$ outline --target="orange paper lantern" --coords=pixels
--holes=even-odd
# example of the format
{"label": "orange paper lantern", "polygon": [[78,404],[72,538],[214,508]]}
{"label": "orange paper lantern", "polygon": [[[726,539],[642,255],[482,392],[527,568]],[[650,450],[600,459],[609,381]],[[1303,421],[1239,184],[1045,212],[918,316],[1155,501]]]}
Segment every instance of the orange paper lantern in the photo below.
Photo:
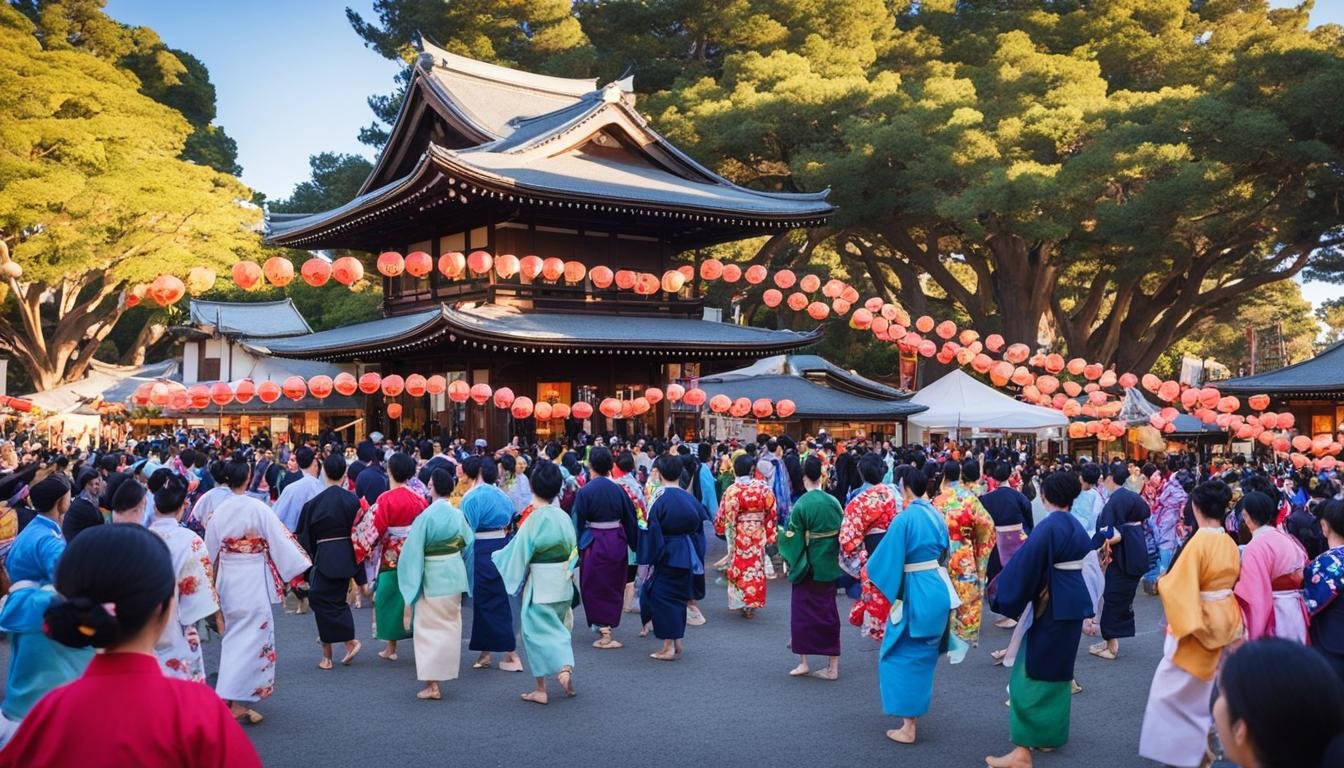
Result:
{"label": "orange paper lantern", "polygon": [[710,281],[720,279],[723,272],[723,265],[721,261],[711,258],[701,263],[700,268],[700,275],[702,279]]}
{"label": "orange paper lantern", "polygon": [[320,287],[326,284],[332,275],[332,265],[320,257],[312,257],[304,262],[301,269],[301,276],[305,283],[313,287]]}
{"label": "orange paper lantern", "polygon": [[235,387],[234,396],[236,401],[241,404],[245,404],[251,401],[256,394],[257,390],[256,386],[251,379],[244,379]]}
{"label": "orange paper lantern", "polygon": [[775,411],[777,416],[782,419],[787,419],[796,413],[796,405],[791,399],[781,399],[775,405]]}
{"label": "orange paper lantern", "polygon": [[209,405],[211,400],[210,388],[203,384],[195,384],[188,388],[187,393],[191,408],[203,408]]}
{"label": "orange paper lantern", "polygon": [[360,391],[367,395],[373,394],[379,391],[382,380],[380,374],[373,372],[367,372],[360,376],[358,383]]}
{"label": "orange paper lantern", "polygon": [[387,251],[379,254],[376,263],[376,267],[379,273],[385,277],[389,278],[393,278],[402,274],[405,269],[405,265],[404,260],[401,254],[393,251]]}
{"label": "orange paper lantern", "polygon": [[259,400],[266,404],[271,404],[278,400],[282,393],[281,387],[273,381],[266,380],[259,383],[256,387],[256,395]]}
{"label": "orange paper lantern", "polygon": [[419,374],[410,374],[405,381],[405,390],[407,394],[413,397],[420,397],[425,394],[427,387],[427,381],[425,377]]}
{"label": "orange paper lantern", "polygon": [[474,384],[470,389],[470,398],[478,405],[483,405],[492,397],[492,391],[489,385],[482,383]]}
{"label": "orange paper lantern", "polygon": [[685,388],[681,384],[672,383],[667,386],[666,391],[666,399],[672,402],[678,402],[683,398],[686,392]]}
{"label": "orange paper lantern", "polygon": [[687,390],[684,395],[683,400],[687,405],[698,408],[706,402],[707,394],[704,390],[697,387]]}
{"label": "orange paper lantern", "polygon": [[716,413],[725,413],[731,408],[733,400],[726,395],[721,393],[713,396],[709,401],[710,410]]}
{"label": "orange paper lantern", "polygon": [[743,270],[738,264],[724,264],[722,272],[722,280],[730,284],[738,282],[742,278]]}
{"label": "orange paper lantern", "polygon": [[1138,377],[1132,373],[1126,372],[1119,377],[1119,383],[1122,388],[1128,389],[1137,386],[1138,382]]}
{"label": "orange paper lantern", "polygon": [[224,382],[216,382],[210,386],[210,399],[212,403],[220,407],[226,406],[232,402],[234,397],[233,391],[229,384]]}
{"label": "orange paper lantern", "polygon": [[441,275],[449,279],[455,279],[461,276],[466,268],[466,256],[460,252],[452,251],[441,254],[438,261],[438,268]]}
{"label": "orange paper lantern", "polygon": [[935,333],[941,338],[946,340],[951,338],[956,335],[956,326],[952,321],[944,320],[935,327]]}
{"label": "orange paper lantern", "polygon": [[388,417],[392,420],[396,420],[400,419],[403,413],[403,406],[399,403],[394,402],[388,404],[386,410]]}
{"label": "orange paper lantern", "polygon": [[148,295],[163,308],[177,303],[186,294],[186,287],[182,280],[172,275],[160,275],[152,281],[148,289]]}
{"label": "orange paper lantern", "polygon": [[447,381],[445,377],[439,374],[435,374],[428,377],[425,384],[425,389],[428,394],[435,396],[443,394],[447,389]]}
{"label": "orange paper lantern", "polygon": [[[555,419],[568,419],[571,413],[570,405],[563,403],[557,403],[551,406],[552,418]],[[542,404],[538,403],[538,409]]]}
{"label": "orange paper lantern", "polygon": [[608,267],[600,265],[592,268],[589,272],[589,278],[594,286],[599,289],[606,289],[610,287],[613,281],[614,277],[612,270]]}
{"label": "orange paper lantern", "polygon": [[777,289],[771,288],[763,292],[762,297],[762,301],[768,308],[775,308],[779,306],[783,300],[783,294]]}
{"label": "orange paper lantern", "polygon": [[303,398],[307,391],[307,384],[303,377],[295,375],[291,375],[284,380],[281,386],[281,389],[284,396],[292,400],[299,400]]}
{"label": "orange paper lantern", "polygon": [[257,286],[263,277],[261,267],[254,262],[245,260],[234,264],[231,271],[232,279],[238,287],[246,291],[251,290]]}
{"label": "orange paper lantern", "polygon": [[347,372],[340,372],[333,380],[333,389],[338,393],[344,396],[352,396],[358,388],[358,382],[352,374]]}
{"label": "orange paper lantern", "polygon": [[796,275],[792,270],[784,269],[776,272],[773,277],[774,284],[780,289],[786,290],[792,288],[797,282]]}
{"label": "orange paper lantern", "polygon": [[[535,404],[533,408],[533,414],[538,421],[548,421],[552,419],[553,415],[553,410],[552,405],[544,401],[540,401]],[[517,407],[516,401],[514,406]]]}
{"label": "orange paper lantern", "polygon": [[404,264],[406,273],[418,279],[426,277],[433,269],[434,265],[432,257],[427,253],[423,251],[415,251],[406,255]]}
{"label": "orange paper lantern", "polygon": [[662,389],[655,387],[649,387],[645,389],[644,398],[651,404],[657,404],[665,397]]}
{"label": "orange paper lantern", "polygon": [[634,288],[638,277],[636,272],[626,269],[621,269],[616,271],[615,276],[615,284],[619,290],[630,290]]}
{"label": "orange paper lantern", "polygon": [[292,262],[285,258],[277,256],[268,259],[263,266],[263,273],[269,283],[278,287],[283,287],[289,284],[294,279],[294,270]]}
{"label": "orange paper lantern", "polygon": [[393,373],[382,378],[381,383],[381,390],[384,396],[391,398],[399,396],[405,390],[405,380],[399,375]]}
{"label": "orange paper lantern", "polygon": [[850,327],[860,330],[866,330],[870,328],[874,322],[874,318],[871,311],[864,307],[860,307],[854,311],[850,318]]}
{"label": "orange paper lantern", "polygon": [[830,311],[830,307],[825,303],[818,301],[814,301],[809,304],[807,308],[808,315],[814,320],[821,321],[827,317]]}
{"label": "orange paper lantern", "polygon": [[543,260],[542,271],[542,276],[545,280],[554,282],[559,280],[563,277],[565,269],[563,260],[556,257],[548,257]]}
{"label": "orange paper lantern", "polygon": [[1257,411],[1264,411],[1270,406],[1270,399],[1268,395],[1262,394],[1256,394],[1248,397],[1248,404],[1251,409]]}
{"label": "orange paper lantern", "polygon": [[465,380],[457,379],[447,384],[447,391],[448,397],[452,402],[459,403],[465,403],[471,396],[471,387]]}
{"label": "orange paper lantern", "polygon": [[307,389],[313,396],[321,400],[331,395],[334,383],[331,377],[324,375],[316,375],[309,379],[307,383]]}
{"label": "orange paper lantern", "polygon": [[501,254],[494,259],[494,268],[497,275],[502,279],[508,279],[519,273],[519,261],[518,257],[512,254]]}
{"label": "orange paper lantern", "polygon": [[805,293],[814,293],[818,291],[822,285],[819,277],[813,274],[806,274],[801,279],[798,284],[800,290]]}
{"label": "orange paper lantern", "polygon": [[508,409],[513,403],[516,397],[512,390],[507,387],[500,387],[493,393],[493,402],[496,407],[502,409]]}
{"label": "orange paper lantern", "polygon": [[640,272],[636,276],[634,290],[636,294],[646,296],[653,295],[659,291],[661,284],[657,276],[653,274]]}
{"label": "orange paper lantern", "polygon": [[512,401],[511,406],[511,415],[516,419],[526,419],[533,415],[534,406],[533,401],[529,398],[525,396],[519,396]]}
{"label": "orange paper lantern", "polygon": [[680,292],[685,283],[685,277],[679,270],[669,270],[664,273],[661,282],[661,288],[665,293],[675,294]]}
{"label": "orange paper lantern", "polygon": [[767,269],[762,265],[756,264],[748,267],[745,271],[744,276],[747,282],[752,285],[757,285],[764,281],[768,275]]}
{"label": "orange paper lantern", "polygon": [[575,419],[584,420],[589,419],[593,414],[593,406],[589,403],[584,401],[580,401],[573,404],[570,410],[571,414]]}
{"label": "orange paper lantern", "polygon": [[493,264],[493,259],[490,253],[482,250],[474,250],[466,258],[467,267],[474,275],[483,275],[489,272]]}
{"label": "orange paper lantern", "polygon": [[752,402],[752,413],[756,418],[761,419],[769,418],[774,411],[774,407],[771,401],[767,398],[759,398]]}
{"label": "orange paper lantern", "polygon": [[332,277],[338,282],[348,287],[364,278],[363,264],[353,256],[346,256],[336,259],[332,264]]}
{"label": "orange paper lantern", "polygon": [[577,283],[583,281],[587,273],[585,265],[581,262],[573,260],[563,262],[563,276],[565,281],[571,283]]}
{"label": "orange paper lantern", "polygon": [[599,404],[599,411],[606,417],[610,419],[618,417],[622,411],[622,405],[620,401],[615,398],[607,397],[602,400]]}

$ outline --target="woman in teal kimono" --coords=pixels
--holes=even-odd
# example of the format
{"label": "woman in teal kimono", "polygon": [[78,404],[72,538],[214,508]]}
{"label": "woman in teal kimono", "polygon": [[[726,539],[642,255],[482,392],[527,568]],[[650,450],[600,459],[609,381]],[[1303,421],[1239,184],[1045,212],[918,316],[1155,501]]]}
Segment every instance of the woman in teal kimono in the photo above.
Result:
{"label": "woman in teal kimono", "polygon": [[923,473],[910,468],[896,477],[903,490],[904,507],[867,561],[866,576],[892,604],[879,656],[879,681],[884,713],[904,718],[901,728],[886,731],[889,740],[912,745],[916,738],[916,718],[927,713],[931,702],[935,667],[940,653],[947,648],[951,614],[960,605],[943,564],[949,552],[949,534],[945,519],[926,498],[927,480]]}
{"label": "woman in teal kimono", "polygon": [[422,700],[440,700],[439,680],[456,680],[460,670],[462,630],[461,601],[463,592],[471,595],[474,534],[463,513],[448,501],[454,479],[447,469],[437,468],[430,474],[429,483],[434,501],[415,520],[403,547],[397,570],[398,587],[405,603],[404,626],[413,636],[417,677],[427,684],[416,696]]}
{"label": "woman in teal kimono", "polygon": [[572,679],[574,660],[571,638],[573,586],[572,576],[577,560],[576,530],[569,516],[552,503],[562,488],[563,478],[558,466],[551,462],[540,462],[531,477],[534,510],[508,544],[491,556],[508,592],[513,595],[522,586],[521,624],[528,665],[536,680],[535,690],[522,694],[524,701],[547,704],[546,677],[554,673],[567,698],[575,695]]}

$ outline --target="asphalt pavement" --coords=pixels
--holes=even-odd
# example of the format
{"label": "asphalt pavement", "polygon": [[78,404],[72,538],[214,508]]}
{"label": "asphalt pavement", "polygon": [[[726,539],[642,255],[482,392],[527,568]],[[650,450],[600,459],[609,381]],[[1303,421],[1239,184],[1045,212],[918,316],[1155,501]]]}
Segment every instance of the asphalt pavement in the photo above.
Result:
{"label": "asphalt pavement", "polygon": [[[808,766],[895,765],[903,768],[981,766],[985,755],[1008,751],[1007,669],[993,665],[989,652],[1006,644],[1010,633],[987,625],[979,647],[960,666],[939,662],[932,710],[919,721],[919,744],[905,747],[886,740],[884,732],[898,723],[881,712],[876,673],[876,645],[845,624],[840,680],[833,682],[787,675],[797,660],[788,650],[789,584],[782,578],[769,582],[768,605],[750,621],[728,611],[723,588],[712,585],[704,607],[708,624],[688,629],[684,658],[671,664],[647,658],[660,645],[653,637],[638,639],[637,618],[628,615],[615,635],[626,647],[599,652],[578,611],[574,633],[577,698],[565,700],[551,680],[551,704],[541,707],[518,698],[533,685],[529,674],[470,669],[474,654],[464,648],[462,677],[442,685],[443,701],[418,701],[412,642],[402,642],[397,663],[377,658],[381,644],[371,639],[369,608],[354,612],[364,651],[351,667],[322,672],[312,616],[277,614],[278,675],[275,695],[256,706],[267,720],[247,730],[267,766],[276,768],[417,765],[520,766],[539,765],[664,766]],[[1119,659],[1107,662],[1086,654],[1087,636],[1080,646],[1076,677],[1085,690],[1073,698],[1070,742],[1057,753],[1038,755],[1037,766],[1153,766],[1137,756],[1138,736],[1149,683],[1161,653],[1159,600],[1141,594],[1135,599],[1140,636],[1122,642]],[[207,644],[207,666],[215,670],[218,641]],[[841,597],[842,618],[850,601]]]}

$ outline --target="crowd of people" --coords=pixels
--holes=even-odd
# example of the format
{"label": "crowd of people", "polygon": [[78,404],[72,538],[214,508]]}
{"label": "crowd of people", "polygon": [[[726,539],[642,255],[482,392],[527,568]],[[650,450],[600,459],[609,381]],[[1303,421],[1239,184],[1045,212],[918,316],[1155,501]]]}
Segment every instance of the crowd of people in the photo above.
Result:
{"label": "crowd of people", "polygon": [[[11,658],[0,720],[0,765],[103,764],[259,764],[240,727],[265,720],[255,708],[275,691],[275,605],[314,616],[323,673],[354,662],[363,649],[351,607],[370,599],[379,658],[396,661],[401,642],[413,643],[419,699],[439,700],[461,669],[464,597],[470,597],[472,668],[528,673],[535,683],[520,698],[538,704],[576,695],[573,624],[579,606],[598,650],[621,649],[623,631],[661,640],[652,660],[673,663],[686,652],[687,627],[706,624],[705,602],[721,600],[745,621],[766,607],[772,580],[789,580],[791,675],[838,680],[843,624],[863,643],[878,643],[882,709],[898,721],[886,737],[911,745],[930,706],[939,659],[958,664],[979,646],[983,620],[1014,632],[1008,646],[989,653],[1009,668],[1009,752],[985,758],[988,766],[1031,766],[1033,755],[1067,743],[1072,696],[1082,690],[1073,669],[1083,634],[1098,637],[1087,652],[1114,661],[1136,632],[1134,603],[1141,589],[1162,601],[1166,638],[1144,713],[1138,753],[1167,766],[1204,766],[1219,751],[1241,765],[1344,765],[1344,537],[1344,507],[1338,477],[1240,456],[1223,461],[1180,454],[1144,462],[1039,457],[1017,445],[900,446],[817,437],[693,442],[580,435],[543,444],[502,446],[408,433],[391,439],[375,432],[351,446],[331,435],[293,442],[179,431],[104,451],[0,445],[0,547],[7,596],[0,610]],[[90,755],[92,740],[59,737],[91,723],[110,734],[110,751]],[[209,690],[201,646],[213,632],[220,640],[218,674]],[[153,713],[170,710],[192,720],[191,729],[164,729]],[[1318,703],[1307,717],[1281,704],[1290,696]],[[727,553],[715,563],[709,558],[709,535],[722,539]]]}

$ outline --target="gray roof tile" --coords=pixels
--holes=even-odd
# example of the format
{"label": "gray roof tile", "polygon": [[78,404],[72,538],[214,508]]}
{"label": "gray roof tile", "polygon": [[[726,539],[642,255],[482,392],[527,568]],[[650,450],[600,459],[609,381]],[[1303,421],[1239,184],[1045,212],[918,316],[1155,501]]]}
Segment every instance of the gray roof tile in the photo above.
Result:
{"label": "gray roof tile", "polygon": [[264,302],[223,302],[192,299],[189,304],[189,315],[191,323],[198,326],[214,326],[220,333],[241,335],[251,337],[281,337],[313,333],[311,328],[290,299]]}
{"label": "gray roof tile", "polygon": [[1344,340],[1326,348],[1312,358],[1269,372],[1212,383],[1218,388],[1229,393],[1242,393],[1246,394],[1292,392],[1338,392],[1344,389]]}
{"label": "gray roof tile", "polygon": [[750,399],[767,398],[775,402],[784,399],[792,400],[797,408],[794,418],[816,419],[839,418],[868,419],[882,421],[893,420],[925,411],[927,407],[902,400],[881,400],[862,397],[818,384],[796,375],[780,374],[735,378],[708,377],[700,379],[699,386],[710,396],[724,394],[732,398],[746,397]]}

